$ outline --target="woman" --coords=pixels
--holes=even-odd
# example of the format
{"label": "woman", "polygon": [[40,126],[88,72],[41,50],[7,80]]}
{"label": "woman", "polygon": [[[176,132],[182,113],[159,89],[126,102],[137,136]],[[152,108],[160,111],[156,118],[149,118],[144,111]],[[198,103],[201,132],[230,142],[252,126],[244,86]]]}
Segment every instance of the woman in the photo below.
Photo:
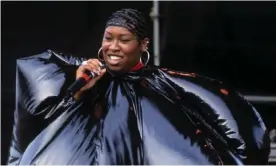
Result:
{"label": "woman", "polygon": [[[9,164],[33,164],[46,165],[57,164],[76,165],[113,164],[120,165],[137,164],[141,165],[148,164],[192,164],[267,164],[270,147],[269,140],[263,121],[253,106],[249,103],[238,93],[230,87],[218,81],[191,73],[186,73],[146,66],[150,56],[147,51],[148,43],[146,22],[141,13],[132,9],[122,9],[112,14],[107,23],[98,59],[92,59],[86,60],[84,65],[78,66],[86,59],[79,59],[75,57],[58,54],[52,51],[30,57],[19,59],[17,63],[17,92],[14,130],[10,153]],[[66,94],[69,86],[87,70],[95,72],[99,75],[92,79],[75,94],[71,96]],[[106,66],[105,70],[100,68],[103,62]]]}

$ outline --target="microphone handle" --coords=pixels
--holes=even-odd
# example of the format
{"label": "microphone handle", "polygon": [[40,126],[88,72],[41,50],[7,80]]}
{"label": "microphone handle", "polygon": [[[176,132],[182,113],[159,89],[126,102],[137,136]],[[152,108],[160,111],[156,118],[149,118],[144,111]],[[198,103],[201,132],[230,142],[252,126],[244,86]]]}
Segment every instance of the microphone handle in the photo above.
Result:
{"label": "microphone handle", "polygon": [[67,90],[69,95],[71,96],[75,96],[73,95],[82,88],[87,82],[82,76],[81,78],[77,79],[74,83],[69,86],[68,90]]}
{"label": "microphone handle", "polygon": [[[72,96],[77,92],[84,86],[88,83],[88,81],[92,79],[97,76],[99,75],[95,72],[91,72],[87,70],[83,73],[82,77],[78,78],[75,82],[68,87],[67,92],[70,96]],[[101,67],[101,69],[105,68],[105,67],[104,63]]]}

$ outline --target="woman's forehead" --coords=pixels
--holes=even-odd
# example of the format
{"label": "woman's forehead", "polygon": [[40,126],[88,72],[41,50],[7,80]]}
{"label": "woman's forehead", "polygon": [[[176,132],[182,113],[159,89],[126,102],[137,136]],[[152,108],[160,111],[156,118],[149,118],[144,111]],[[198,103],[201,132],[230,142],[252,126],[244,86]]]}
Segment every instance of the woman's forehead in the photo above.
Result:
{"label": "woman's forehead", "polygon": [[109,26],[105,29],[105,33],[110,34],[112,34],[117,35],[115,34],[122,35],[133,35],[131,36],[135,35],[132,33],[126,28],[118,26]]}

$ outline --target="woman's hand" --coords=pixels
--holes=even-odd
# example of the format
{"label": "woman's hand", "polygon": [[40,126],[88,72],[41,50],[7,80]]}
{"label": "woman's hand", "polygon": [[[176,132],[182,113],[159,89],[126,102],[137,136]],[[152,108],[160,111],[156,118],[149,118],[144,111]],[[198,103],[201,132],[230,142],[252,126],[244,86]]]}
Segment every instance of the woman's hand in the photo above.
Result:
{"label": "woman's hand", "polygon": [[82,65],[77,69],[76,74],[76,80],[82,76],[85,70],[86,70],[98,73],[98,76],[95,77],[88,81],[88,83],[77,92],[74,96],[75,99],[78,100],[83,92],[89,89],[94,86],[99,79],[103,76],[106,71],[106,69],[101,69],[100,67],[102,63],[97,59],[89,59],[85,65]]}

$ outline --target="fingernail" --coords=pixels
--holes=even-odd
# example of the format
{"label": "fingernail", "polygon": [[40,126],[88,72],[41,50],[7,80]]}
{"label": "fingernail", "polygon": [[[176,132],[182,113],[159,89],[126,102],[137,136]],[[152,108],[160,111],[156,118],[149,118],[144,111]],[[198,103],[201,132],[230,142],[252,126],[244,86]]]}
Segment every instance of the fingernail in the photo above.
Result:
{"label": "fingernail", "polygon": [[87,65],[87,61],[83,61],[81,65]]}
{"label": "fingernail", "polygon": [[96,71],[98,75],[100,75],[100,71],[98,70]]}

